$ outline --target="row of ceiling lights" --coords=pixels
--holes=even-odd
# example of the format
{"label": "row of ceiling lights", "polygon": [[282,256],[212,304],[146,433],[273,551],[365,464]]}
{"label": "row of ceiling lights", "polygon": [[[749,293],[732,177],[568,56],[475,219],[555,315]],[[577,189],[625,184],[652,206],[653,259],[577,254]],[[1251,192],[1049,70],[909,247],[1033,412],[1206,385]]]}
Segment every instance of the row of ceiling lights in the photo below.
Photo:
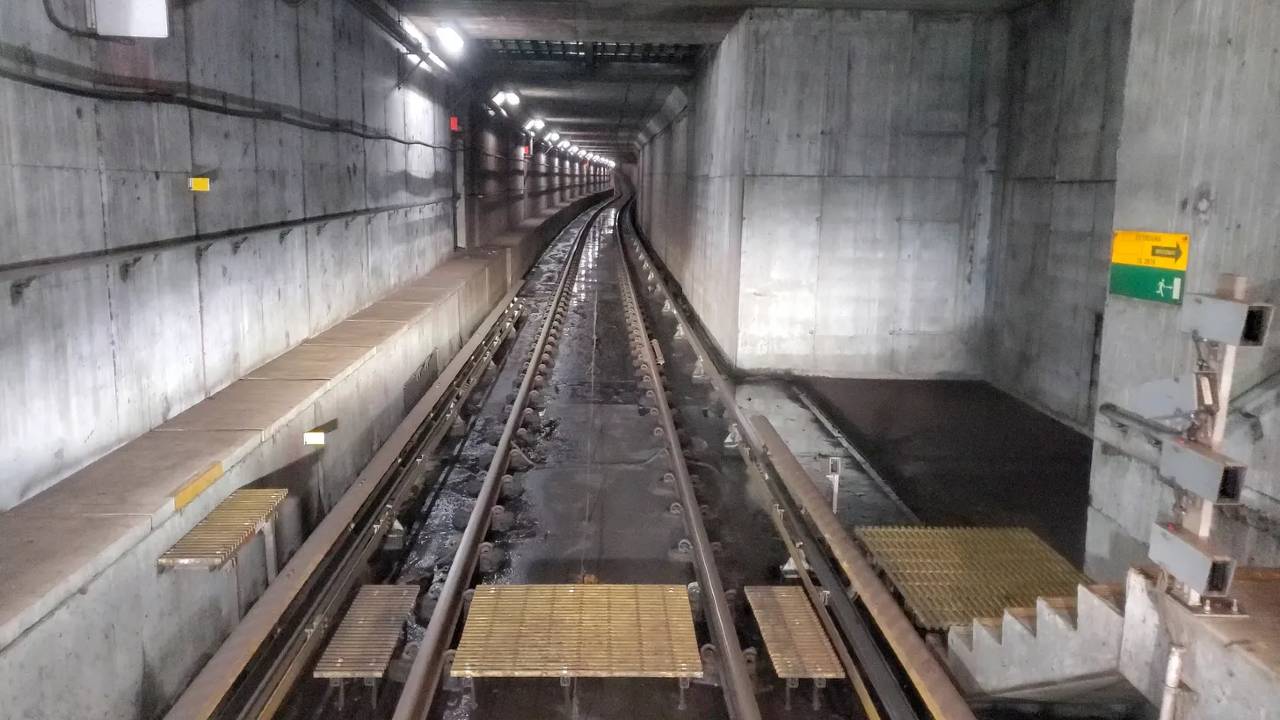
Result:
{"label": "row of ceiling lights", "polygon": [[[597,154],[588,152],[566,140],[561,140],[558,132],[549,129],[540,137],[553,149],[561,151],[572,157],[610,168],[616,168],[616,162]],[[452,27],[446,25],[437,27],[435,31],[436,37],[445,53],[455,58],[461,55],[465,42],[459,33]],[[427,60],[444,70],[448,70],[447,64],[431,49],[431,45],[427,38],[412,22],[405,19],[401,23],[405,30],[419,45]],[[491,102],[498,111],[507,117],[506,107],[517,108],[522,100],[516,92],[508,90],[500,90],[491,98]],[[524,131],[536,139],[545,126],[545,122],[541,119],[529,119],[524,126]],[[411,52],[408,58],[416,64],[422,63],[423,58]]]}
{"label": "row of ceiling lights", "polygon": [[[553,129],[548,129],[544,120],[537,118],[531,118],[523,125],[523,131],[536,139],[540,139],[548,144],[552,149],[560,151],[572,157],[610,168],[616,167],[616,162],[595,153],[591,153],[573,144],[568,139],[562,139],[559,133]],[[520,98],[516,92],[508,90],[500,90],[491,98],[491,102],[501,110],[505,106],[514,108],[520,106]]]}

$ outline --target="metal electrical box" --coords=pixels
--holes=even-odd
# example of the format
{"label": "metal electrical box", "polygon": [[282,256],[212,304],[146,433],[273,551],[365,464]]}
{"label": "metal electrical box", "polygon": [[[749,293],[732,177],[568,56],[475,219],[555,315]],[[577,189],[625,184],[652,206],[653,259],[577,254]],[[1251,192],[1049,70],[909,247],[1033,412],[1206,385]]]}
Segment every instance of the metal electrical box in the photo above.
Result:
{"label": "metal electrical box", "polygon": [[1179,487],[1199,497],[1219,504],[1239,502],[1245,480],[1246,466],[1208,448],[1189,443],[1180,438],[1162,443],[1159,467],[1160,475],[1168,479]]}
{"label": "metal electrical box", "polygon": [[167,0],[86,0],[88,14],[91,24],[99,35],[110,36],[148,38],[165,38],[169,36]]}
{"label": "metal electrical box", "polygon": [[1235,560],[1226,554],[1215,550],[1211,544],[1171,521],[1162,521],[1155,524],[1151,533],[1149,557],[1181,582],[1202,595],[1209,596],[1221,596],[1229,592],[1236,565]]}
{"label": "metal electrical box", "polygon": [[1272,320],[1274,308],[1270,305],[1244,302],[1207,295],[1188,295],[1179,314],[1179,328],[1182,332],[1196,335],[1204,340],[1243,347],[1257,347],[1265,344]]}

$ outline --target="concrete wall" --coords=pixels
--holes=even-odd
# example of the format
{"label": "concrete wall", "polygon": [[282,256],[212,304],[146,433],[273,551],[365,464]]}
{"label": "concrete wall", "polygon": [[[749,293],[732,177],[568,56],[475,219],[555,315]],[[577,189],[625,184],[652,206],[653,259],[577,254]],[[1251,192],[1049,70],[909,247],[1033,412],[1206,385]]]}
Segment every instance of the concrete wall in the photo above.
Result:
{"label": "concrete wall", "polygon": [[[1191,233],[1188,292],[1214,292],[1219,273],[1238,273],[1256,280],[1257,297],[1276,303],[1280,263],[1280,196],[1271,189],[1280,184],[1280,85],[1276,57],[1280,26],[1280,5],[1239,0],[1189,0],[1177,3],[1136,0],[1118,158],[1115,227]],[[1092,476],[1087,570],[1096,577],[1120,577],[1125,563],[1142,559],[1154,516],[1172,507],[1173,495],[1157,478],[1155,468],[1096,443]],[[1149,380],[1177,375],[1192,369],[1192,342],[1177,330],[1177,308],[1112,296],[1106,302],[1098,400],[1127,406],[1136,387]],[[1251,463],[1242,510],[1225,512],[1220,523],[1222,538],[1248,563],[1280,565],[1280,538],[1275,529],[1280,518],[1280,471],[1273,446],[1280,427],[1273,400],[1254,418],[1241,418],[1229,431],[1228,451]],[[1239,395],[1280,369],[1280,353],[1274,344],[1264,349],[1242,350],[1234,384]]]}
{"label": "concrete wall", "polygon": [[[717,284],[716,313],[736,308],[736,322],[708,322],[740,367],[826,374],[894,377],[980,374],[988,231],[992,211],[998,103],[1004,64],[1006,23],[1000,18],[915,13],[761,9],[749,11],[698,78],[691,122],[706,123],[707,136],[729,146],[713,167],[742,185],[726,184],[724,193],[681,192],[681,172],[695,182],[703,171],[700,136],[695,129],[687,169],[681,169],[682,130],[679,119],[644,147],[640,187],[651,197],[641,220],[677,275],[699,254],[733,262],[736,248],[738,272],[720,270],[737,282],[736,300]],[[724,216],[725,235],[740,237],[740,244],[709,240],[697,218]],[[695,217],[689,236],[660,225],[665,217]],[[705,278],[685,269],[684,291],[695,294]],[[694,198],[696,211],[672,212],[684,196]],[[724,92],[699,103],[708,88]],[[711,302],[694,300],[701,314]]]}
{"label": "concrete wall", "polygon": [[703,62],[694,85],[668,103],[669,119],[643,148],[636,173],[640,207],[640,221],[659,255],[681,284],[684,292],[722,352],[732,361],[736,358],[738,343],[738,307],[742,212],[745,101],[746,25],[739,23]]}
{"label": "concrete wall", "polygon": [[[151,428],[402,283],[431,269],[454,247],[453,172],[446,87],[421,68],[397,85],[408,65],[394,45],[346,1],[313,0],[295,8],[283,2],[209,1],[170,4],[171,38],[117,44],[72,37],[53,28],[39,3],[4,3],[0,10],[0,68],[89,89],[150,89],[215,105],[212,109],[81,96],[0,78],[0,278],[0,452],[0,510],[20,502],[104,453]],[[47,270],[31,264],[150,243],[164,250],[108,262]],[[527,215],[523,206],[485,214],[488,232]],[[193,173],[213,177],[212,192],[193,195],[186,186]],[[74,22],[83,4],[57,1],[53,7]],[[494,169],[499,183],[517,171],[505,165]],[[251,118],[221,112],[218,106],[249,112]],[[310,217],[320,221],[280,227]]]}
{"label": "concrete wall", "polygon": [[999,387],[1083,428],[1092,421],[1096,358],[1107,291],[1116,166],[1133,0],[1053,0],[1012,14],[1006,110],[1008,128],[999,218],[993,239],[988,308],[991,335],[988,376]]}
{"label": "concrete wall", "polygon": [[485,120],[474,122],[468,133],[467,171],[464,191],[468,215],[466,246],[483,245],[529,219],[541,217],[573,196],[572,186],[579,192],[585,189],[585,177],[578,166],[557,155],[549,155],[540,149],[527,155],[528,139],[514,122],[490,120],[479,107],[472,109],[471,117]]}

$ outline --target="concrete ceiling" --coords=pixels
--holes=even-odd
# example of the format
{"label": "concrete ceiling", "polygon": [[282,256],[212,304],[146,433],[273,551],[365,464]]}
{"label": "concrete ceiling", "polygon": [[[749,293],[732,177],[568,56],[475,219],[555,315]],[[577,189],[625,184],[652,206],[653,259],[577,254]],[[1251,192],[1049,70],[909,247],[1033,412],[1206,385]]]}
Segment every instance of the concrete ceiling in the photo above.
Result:
{"label": "concrete ceiling", "polygon": [[[425,30],[450,24],[467,38],[465,73],[473,87],[516,90],[525,101],[517,115],[522,118],[542,118],[565,138],[584,148],[624,160],[632,152],[637,135],[662,106],[672,89],[692,79],[695,57],[701,46],[717,43],[750,7],[830,8],[986,12],[1006,11],[1029,4],[1036,0],[504,0],[398,0],[399,8]],[[601,43],[634,43],[650,54],[656,44],[684,48],[674,56],[619,56]]]}
{"label": "concrete ceiling", "polygon": [[471,38],[586,40],[618,42],[707,44],[719,42],[746,9],[754,7],[881,9],[982,12],[1006,11],[1029,4],[1035,0],[769,0],[765,2],[758,0],[400,0],[399,7],[409,16],[432,22],[447,22]]}

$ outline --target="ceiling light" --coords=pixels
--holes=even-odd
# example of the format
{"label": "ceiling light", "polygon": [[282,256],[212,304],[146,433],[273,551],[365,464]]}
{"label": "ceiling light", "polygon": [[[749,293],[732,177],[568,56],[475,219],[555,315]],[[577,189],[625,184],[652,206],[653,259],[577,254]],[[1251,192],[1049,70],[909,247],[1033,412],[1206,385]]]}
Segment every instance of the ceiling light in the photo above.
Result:
{"label": "ceiling light", "polygon": [[503,91],[498,91],[491,99],[492,103],[497,106],[503,105],[506,100],[507,93]]}
{"label": "ceiling light", "polygon": [[541,119],[534,119],[533,122],[533,131],[540,131],[545,125],[545,121]]}
{"label": "ceiling light", "polygon": [[410,37],[419,45],[425,47],[428,43],[426,37],[416,25],[407,19],[401,19],[401,26]]}
{"label": "ceiling light", "polygon": [[550,143],[556,143],[560,138],[559,132],[551,131],[545,136],[545,140]]}
{"label": "ceiling light", "polygon": [[523,127],[524,131],[528,132],[533,130],[535,125],[535,120],[529,119]]}
{"label": "ceiling light", "polygon": [[507,103],[513,107],[520,106],[520,99],[518,95],[513,91],[509,91],[505,93],[505,99]]}
{"label": "ceiling light", "polygon": [[569,148],[571,144],[568,140],[561,140],[557,145],[558,148],[563,150]]}
{"label": "ceiling light", "polygon": [[456,30],[448,26],[441,26],[436,29],[436,36],[440,41],[445,51],[452,55],[458,55],[463,49],[465,44],[463,39]]}

